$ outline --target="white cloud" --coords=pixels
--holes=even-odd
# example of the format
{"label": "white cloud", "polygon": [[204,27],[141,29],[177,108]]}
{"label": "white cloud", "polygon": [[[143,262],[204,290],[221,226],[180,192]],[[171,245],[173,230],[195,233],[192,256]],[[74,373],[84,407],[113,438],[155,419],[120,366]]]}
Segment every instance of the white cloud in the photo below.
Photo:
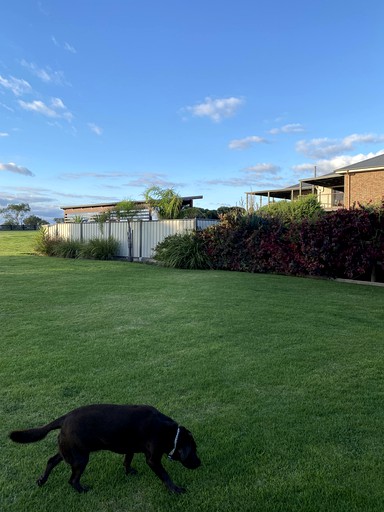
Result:
{"label": "white cloud", "polygon": [[9,133],[4,132],[0,132],[0,138],[3,137],[8,137],[9,135]]}
{"label": "white cloud", "polygon": [[99,136],[101,136],[103,132],[102,128],[101,128],[97,125],[93,123],[88,123],[88,126],[90,130],[94,133]]}
{"label": "white cloud", "polygon": [[235,139],[231,141],[230,142],[228,146],[231,149],[239,150],[243,150],[248,148],[255,144],[264,143],[265,143],[269,142],[265,139],[261,137],[257,136],[249,136],[242,139]]}
{"label": "white cloud", "polygon": [[60,118],[65,119],[70,122],[73,118],[73,113],[69,112],[64,104],[60,98],[52,98],[51,101],[50,106],[46,105],[44,102],[37,100],[29,103],[19,99],[19,104],[24,110],[31,111],[38,113],[50,118]]}
{"label": "white cloud", "polygon": [[61,71],[52,71],[49,67],[43,68],[39,68],[36,64],[32,62],[28,62],[23,59],[20,63],[24,67],[30,71],[36,76],[46,83],[52,83],[58,85],[62,85],[67,84],[64,77],[64,73]]}
{"label": "white cloud", "polygon": [[10,90],[16,96],[20,96],[24,94],[32,91],[32,88],[28,82],[23,79],[18,79],[12,76],[7,79],[0,75],[0,85],[6,89]]}
{"label": "white cloud", "polygon": [[315,165],[318,176],[334,171],[343,167],[354,164],[373,157],[378,156],[384,153],[384,148],[377,152],[371,152],[366,154],[360,153],[353,156],[347,155],[341,155],[328,159],[319,159],[314,162],[301,164],[293,167],[296,174],[302,178],[307,178],[313,175]]}
{"label": "white cloud", "polygon": [[234,115],[238,109],[244,102],[242,99],[234,97],[217,99],[214,99],[207,97],[204,102],[193,106],[187,106],[182,110],[191,114],[195,117],[207,117],[216,122],[220,122],[222,119],[230,117]]}
{"label": "white cloud", "polygon": [[20,174],[28,176],[34,176],[34,174],[28,169],[24,167],[18,166],[14,163],[7,163],[9,164],[4,163],[0,163],[0,171],[6,171],[18,174]]}
{"label": "white cloud", "polygon": [[287,124],[283,126],[278,128],[274,128],[270,130],[269,131],[270,134],[289,133],[297,133],[304,132],[305,130],[303,126],[299,123],[290,123],[292,124]]}
{"label": "white cloud", "polygon": [[295,150],[311,158],[320,159],[331,157],[339,153],[352,150],[359,144],[384,142],[384,135],[368,134],[352,134],[342,139],[317,138],[308,141],[306,140],[301,140],[297,142]]}

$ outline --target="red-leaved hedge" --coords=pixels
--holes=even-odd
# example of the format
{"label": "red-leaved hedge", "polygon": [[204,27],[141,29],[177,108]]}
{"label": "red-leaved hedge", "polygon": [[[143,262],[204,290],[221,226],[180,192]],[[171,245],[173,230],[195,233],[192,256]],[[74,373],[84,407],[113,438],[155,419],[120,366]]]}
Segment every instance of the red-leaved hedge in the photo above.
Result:
{"label": "red-leaved hedge", "polygon": [[220,223],[196,234],[201,239],[203,249],[209,259],[211,268],[238,271],[280,273],[292,275],[303,275],[360,279],[370,279],[374,271],[381,281],[384,258],[384,205],[376,208],[357,208],[349,210],[343,209],[321,215],[315,219],[306,219],[288,224],[274,217],[261,217],[256,214],[236,217],[224,217]]}

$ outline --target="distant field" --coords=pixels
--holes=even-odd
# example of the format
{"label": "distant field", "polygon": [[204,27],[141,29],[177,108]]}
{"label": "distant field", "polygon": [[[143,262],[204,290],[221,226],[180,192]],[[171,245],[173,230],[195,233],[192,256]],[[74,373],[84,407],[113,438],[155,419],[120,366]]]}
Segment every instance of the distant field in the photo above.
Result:
{"label": "distant field", "polygon": [[33,252],[34,241],[38,232],[36,231],[4,231],[0,230],[0,255],[19,255],[31,253]]}
{"label": "distant field", "polygon": [[[261,511],[266,512],[376,512],[384,510],[383,478],[384,470],[384,446],[383,442],[384,404],[383,288],[290,277],[227,272],[175,270],[134,263],[55,259],[31,255],[35,232],[0,233],[0,351],[0,402],[2,467],[0,474],[0,510],[8,512],[120,512],[124,511],[167,512]],[[151,403],[193,431],[203,466],[194,472],[164,459],[164,464],[175,482],[189,490],[184,496],[171,496],[147,467],[142,455],[136,455],[132,463],[140,473],[136,476],[125,476],[120,455],[103,452],[93,454],[82,481],[92,489],[85,495],[77,495],[67,483],[71,471],[65,464],[56,467],[46,485],[39,489],[34,482],[44,468],[48,457],[55,453],[56,433],[51,433],[45,440],[29,445],[17,445],[6,439],[9,430],[41,425],[75,407],[94,402]]]}

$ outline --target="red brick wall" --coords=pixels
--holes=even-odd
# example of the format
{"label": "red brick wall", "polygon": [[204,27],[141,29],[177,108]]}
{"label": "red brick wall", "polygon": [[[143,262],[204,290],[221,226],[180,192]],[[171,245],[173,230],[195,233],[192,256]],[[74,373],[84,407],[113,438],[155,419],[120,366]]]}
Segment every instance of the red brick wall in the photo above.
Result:
{"label": "red brick wall", "polygon": [[354,202],[364,204],[371,202],[376,203],[384,200],[384,170],[379,171],[369,171],[352,173],[345,175],[345,193],[346,205],[348,208],[348,201],[351,208]]}

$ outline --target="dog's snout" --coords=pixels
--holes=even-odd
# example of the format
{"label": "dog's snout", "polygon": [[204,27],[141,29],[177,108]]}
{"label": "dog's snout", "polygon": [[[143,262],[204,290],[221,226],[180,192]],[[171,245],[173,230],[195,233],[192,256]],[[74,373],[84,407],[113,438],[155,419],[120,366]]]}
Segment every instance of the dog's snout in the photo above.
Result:
{"label": "dog's snout", "polygon": [[182,463],[186,468],[191,469],[196,469],[201,465],[201,461],[196,455],[188,457],[189,458],[184,461]]}

